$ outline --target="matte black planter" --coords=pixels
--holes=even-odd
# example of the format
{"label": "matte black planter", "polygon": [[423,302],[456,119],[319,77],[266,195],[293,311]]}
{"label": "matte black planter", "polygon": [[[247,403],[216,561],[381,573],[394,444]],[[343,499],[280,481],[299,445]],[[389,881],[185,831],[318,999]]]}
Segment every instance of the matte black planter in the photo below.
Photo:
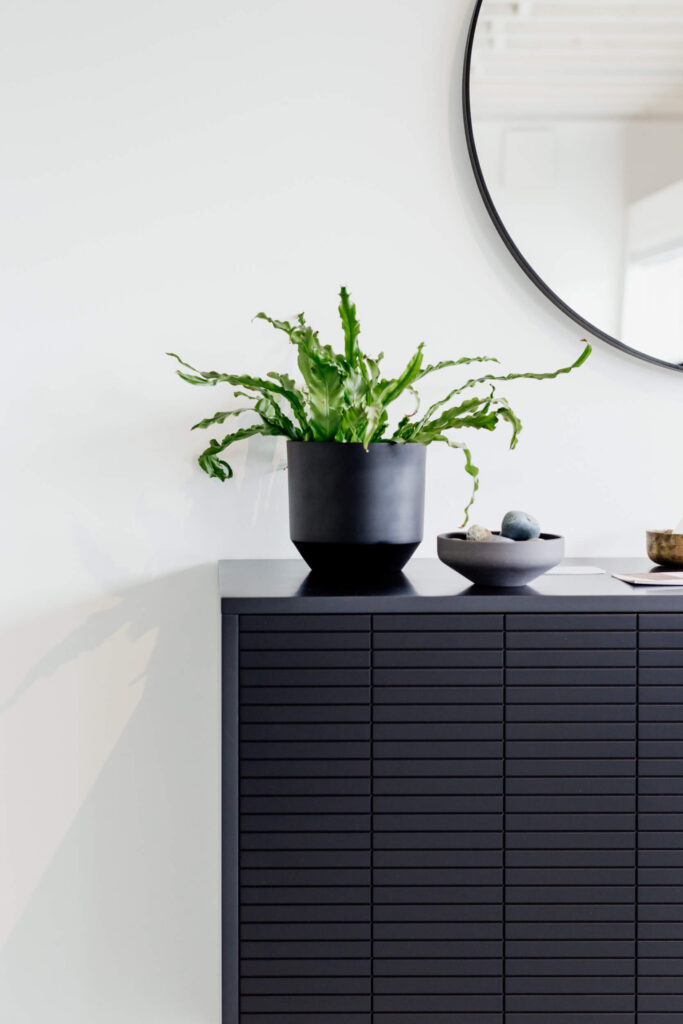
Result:
{"label": "matte black planter", "polygon": [[426,448],[418,444],[373,443],[366,452],[362,445],[353,443],[288,441],[290,538],[313,572],[333,576],[377,577],[399,572],[417,548],[423,537],[425,468]]}

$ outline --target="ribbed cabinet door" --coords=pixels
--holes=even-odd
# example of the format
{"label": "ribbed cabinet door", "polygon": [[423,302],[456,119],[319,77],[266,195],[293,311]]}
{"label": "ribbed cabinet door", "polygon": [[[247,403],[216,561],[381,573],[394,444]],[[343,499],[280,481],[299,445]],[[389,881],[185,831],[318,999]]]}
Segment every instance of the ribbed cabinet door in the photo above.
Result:
{"label": "ribbed cabinet door", "polygon": [[244,1024],[371,1024],[370,648],[370,618],[362,615],[248,615],[240,617],[240,936],[240,1021]]}
{"label": "ribbed cabinet door", "polygon": [[635,1024],[636,1000],[636,616],[617,614],[511,614],[506,616],[505,799],[505,920],[506,1024]]}
{"label": "ribbed cabinet door", "polygon": [[638,949],[639,955],[638,992],[639,1024],[676,1024],[683,1019],[683,614],[652,614],[639,615],[639,746]]}
{"label": "ribbed cabinet door", "polygon": [[502,716],[503,646],[502,615],[402,614],[373,616],[373,1024],[502,1024],[503,879],[502,828],[503,721]]}

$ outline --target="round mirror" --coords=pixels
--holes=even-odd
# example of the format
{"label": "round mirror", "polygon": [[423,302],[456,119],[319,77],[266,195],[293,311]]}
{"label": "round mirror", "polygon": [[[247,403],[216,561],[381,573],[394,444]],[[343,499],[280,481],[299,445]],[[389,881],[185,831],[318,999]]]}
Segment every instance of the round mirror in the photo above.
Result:
{"label": "round mirror", "polygon": [[464,78],[465,121],[471,160],[484,201],[506,245],[529,276],[551,300],[588,331],[640,357],[683,371],[683,0],[477,0],[468,42]]}

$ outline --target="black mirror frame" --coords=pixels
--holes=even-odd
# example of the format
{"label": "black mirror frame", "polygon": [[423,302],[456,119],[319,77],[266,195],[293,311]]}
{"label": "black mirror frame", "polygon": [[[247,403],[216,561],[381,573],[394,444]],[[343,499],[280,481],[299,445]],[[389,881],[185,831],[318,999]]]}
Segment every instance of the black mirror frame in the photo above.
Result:
{"label": "black mirror frame", "polygon": [[672,363],[647,354],[631,347],[618,340],[584,318],[557,295],[532,267],[523,255],[511,237],[493,201],[483,174],[475,143],[471,111],[470,82],[473,46],[480,13],[485,0],[476,0],[467,38],[462,85],[462,96],[465,131],[467,146],[475,178],[485,206],[505,245],[520,267],[541,292],[558,308],[587,332],[628,354],[645,361],[683,373],[683,365]]}

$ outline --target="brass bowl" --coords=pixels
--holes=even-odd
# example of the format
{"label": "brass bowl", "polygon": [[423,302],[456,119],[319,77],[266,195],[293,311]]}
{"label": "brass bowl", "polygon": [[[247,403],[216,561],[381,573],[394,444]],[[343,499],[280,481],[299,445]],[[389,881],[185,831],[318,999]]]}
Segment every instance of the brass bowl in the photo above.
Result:
{"label": "brass bowl", "polygon": [[647,554],[652,561],[663,566],[672,566],[683,567],[683,534],[670,531],[647,531]]}

